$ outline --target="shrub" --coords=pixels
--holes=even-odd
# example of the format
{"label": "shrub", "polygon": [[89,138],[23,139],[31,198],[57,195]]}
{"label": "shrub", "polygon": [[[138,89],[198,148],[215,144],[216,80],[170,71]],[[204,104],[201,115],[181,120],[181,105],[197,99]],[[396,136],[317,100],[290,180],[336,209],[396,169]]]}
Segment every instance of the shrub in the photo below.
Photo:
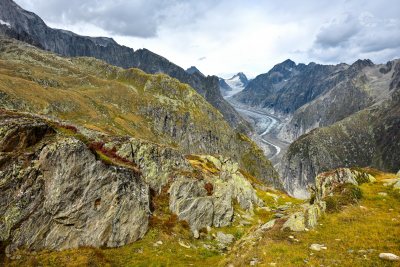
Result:
{"label": "shrub", "polygon": [[324,199],[326,203],[326,210],[331,213],[340,211],[343,207],[347,205],[351,205],[357,203],[362,197],[362,193],[361,189],[357,186],[352,184],[342,184],[335,188],[332,196],[329,196]]}

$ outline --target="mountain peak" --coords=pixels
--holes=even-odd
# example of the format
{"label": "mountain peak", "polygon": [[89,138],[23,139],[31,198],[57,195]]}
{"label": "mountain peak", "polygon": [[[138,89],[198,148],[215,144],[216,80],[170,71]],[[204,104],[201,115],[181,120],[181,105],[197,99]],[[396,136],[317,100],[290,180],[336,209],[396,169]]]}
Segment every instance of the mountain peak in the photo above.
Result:
{"label": "mountain peak", "polygon": [[197,67],[193,66],[192,66],[185,71],[190,74],[194,74],[196,73],[202,75],[200,76],[205,76]]}
{"label": "mountain peak", "polygon": [[242,72],[240,72],[236,74],[229,79],[229,80],[233,80],[238,79],[241,81],[244,86],[246,86],[248,83],[248,79],[246,75]]}
{"label": "mountain peak", "polygon": [[296,66],[296,63],[290,59],[286,59],[286,60],[279,64],[277,65],[281,65],[288,68],[292,68]]}
{"label": "mountain peak", "polygon": [[358,59],[358,60],[354,62],[351,66],[351,68],[356,69],[361,69],[368,66],[372,66],[375,64],[369,59]]}

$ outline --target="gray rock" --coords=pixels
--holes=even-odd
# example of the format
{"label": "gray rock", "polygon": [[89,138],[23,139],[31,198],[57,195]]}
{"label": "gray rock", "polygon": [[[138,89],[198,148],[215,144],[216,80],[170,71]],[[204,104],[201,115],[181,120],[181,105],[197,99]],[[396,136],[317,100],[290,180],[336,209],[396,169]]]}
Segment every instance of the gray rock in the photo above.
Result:
{"label": "gray rock", "polygon": [[259,228],[264,231],[271,229],[275,224],[276,220],[270,220],[270,221],[264,224]]}
{"label": "gray rock", "polygon": [[170,210],[178,215],[181,220],[186,220],[189,224],[192,230],[193,231],[210,226],[212,226],[213,222],[214,206],[212,197],[207,196],[207,192],[204,187],[204,181],[191,180],[182,178],[180,178],[173,183],[170,188]]}
{"label": "gray rock", "polygon": [[198,230],[194,230],[193,232],[193,236],[195,239],[199,239],[200,237],[199,231]]}
{"label": "gray rock", "polygon": [[282,230],[289,228],[291,231],[304,231],[306,227],[305,222],[304,212],[296,212],[296,213],[292,214],[284,224],[283,223]]}
{"label": "gray rock", "polygon": [[400,190],[400,178],[395,184],[394,182],[393,188],[396,190]]}
{"label": "gray rock", "polygon": [[[29,167],[21,166],[23,162],[11,155],[8,165],[2,167],[3,175],[1,185],[8,189],[1,190],[0,197],[5,205],[0,211],[2,215],[0,222],[0,239],[10,241],[6,251],[11,252],[20,247],[24,247],[31,250],[76,248],[82,246],[101,247],[99,246],[116,247],[130,243],[144,236],[147,230],[149,213],[149,188],[133,171],[119,167],[109,166],[97,160],[91,151],[81,142],[73,139],[65,139],[46,145],[39,152],[37,160],[27,161]],[[8,167],[13,166],[21,169],[17,174]],[[21,193],[13,194],[13,190],[17,190]]]}
{"label": "gray rock", "polygon": [[326,250],[327,248],[325,245],[321,244],[311,244],[309,248],[312,250],[317,251]]}
{"label": "gray rock", "polygon": [[379,256],[379,258],[390,261],[399,261],[400,259],[400,257],[394,254],[390,253],[380,253]]}
{"label": "gray rock", "polygon": [[[170,196],[170,210],[178,215],[179,219],[188,221],[192,231],[200,229],[209,226],[221,227],[230,225],[233,219],[234,212],[233,205],[233,200],[237,200],[242,209],[252,211],[254,206],[263,206],[262,200],[258,198],[252,185],[243,176],[238,169],[238,165],[230,160],[221,157],[203,156],[198,156],[212,163],[220,171],[219,175],[215,175],[207,174],[206,180],[199,180],[191,178],[181,177],[177,178],[172,184],[169,190]],[[206,183],[213,184],[213,191],[210,196],[205,188]]]}
{"label": "gray rock", "polygon": [[218,242],[224,245],[231,245],[229,244],[233,243],[234,239],[235,239],[233,235],[229,234],[226,234],[222,232],[217,232],[216,239]]}
{"label": "gray rock", "polygon": [[340,168],[333,171],[319,174],[315,179],[315,195],[316,201],[319,201],[330,194],[338,186],[342,184],[349,184],[358,185],[358,182],[356,180],[356,176],[350,169],[346,168]]}

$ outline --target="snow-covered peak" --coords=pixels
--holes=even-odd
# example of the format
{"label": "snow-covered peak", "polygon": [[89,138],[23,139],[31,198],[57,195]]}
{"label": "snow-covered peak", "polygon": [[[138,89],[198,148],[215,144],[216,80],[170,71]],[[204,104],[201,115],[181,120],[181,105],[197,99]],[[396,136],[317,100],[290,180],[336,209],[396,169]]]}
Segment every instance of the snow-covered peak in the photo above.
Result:
{"label": "snow-covered peak", "polygon": [[231,90],[226,90],[226,88],[222,88],[221,86],[221,91],[222,95],[226,98],[233,96],[233,95],[238,93],[244,89],[247,85],[248,84],[248,80],[245,74],[241,72],[240,72],[228,79],[223,79],[227,85],[228,85]]}

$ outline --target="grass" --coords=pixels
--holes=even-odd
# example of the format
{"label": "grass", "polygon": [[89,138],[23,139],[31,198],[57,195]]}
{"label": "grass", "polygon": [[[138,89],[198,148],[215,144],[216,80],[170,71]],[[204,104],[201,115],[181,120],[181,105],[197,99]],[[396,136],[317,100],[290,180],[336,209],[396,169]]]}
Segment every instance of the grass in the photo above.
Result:
{"label": "grass", "polygon": [[[22,255],[20,260],[6,262],[6,266],[225,266],[231,262],[236,266],[247,266],[253,258],[257,258],[261,266],[267,266],[271,263],[275,263],[279,266],[396,266],[396,264],[379,259],[378,255],[382,252],[400,253],[400,201],[389,187],[384,186],[382,180],[394,178],[393,174],[382,173],[375,170],[376,183],[371,184],[365,183],[360,186],[364,196],[357,203],[343,207],[340,211],[328,214],[321,218],[317,227],[307,232],[294,233],[287,230],[280,231],[283,221],[278,219],[273,229],[264,233],[260,240],[254,240],[254,243],[243,243],[237,241],[231,250],[223,252],[216,249],[206,249],[204,245],[215,247],[215,241],[209,236],[218,231],[233,234],[236,240],[244,238],[254,231],[257,224],[270,220],[273,213],[266,211],[256,211],[250,225],[240,226],[236,220],[232,226],[212,230],[209,234],[205,234],[198,240],[193,238],[188,225],[169,212],[167,186],[158,194],[153,197],[153,215],[150,221],[151,226],[149,231],[142,240],[129,245],[118,248],[107,249],[95,248],[84,248],[55,252],[42,252],[35,254]],[[304,201],[293,199],[278,191],[266,191],[258,190],[258,195],[265,201],[268,206],[275,207],[291,201],[294,210],[298,208]],[[327,245],[327,250],[319,251],[310,251],[309,246],[314,243]],[[237,205],[234,206],[238,214],[244,214]],[[387,196],[378,195],[379,192],[388,192]],[[155,246],[156,241],[162,241],[162,245]],[[288,238],[291,234],[295,238]],[[274,194],[279,198],[274,198]]]}
{"label": "grass", "polygon": [[[390,187],[383,187],[382,179],[393,178],[394,174],[375,173],[378,180],[375,184],[364,184],[360,186],[364,196],[357,204],[349,205],[339,212],[326,215],[319,220],[320,225],[309,232],[294,233],[287,231],[282,231],[277,227],[263,236],[263,238],[252,247],[242,248],[240,253],[231,255],[224,263],[232,262],[239,266],[248,265],[252,258],[257,258],[263,266],[273,262],[280,266],[399,266],[394,263],[383,261],[377,256],[382,252],[389,252],[400,255],[400,200],[390,194]],[[314,243],[325,244],[328,249],[318,252],[309,250],[309,246]],[[389,192],[387,197],[378,195],[379,192]],[[294,235],[298,242],[291,240],[288,235]],[[367,250],[366,254],[361,250]]]}
{"label": "grass", "polygon": [[[238,161],[242,168],[266,181],[277,180],[277,175],[272,166],[265,158],[260,149],[245,135],[238,135],[227,123],[220,112],[209,103],[191,87],[163,74],[151,75],[137,69],[121,69],[92,58],[64,58],[8,39],[0,39],[0,92],[4,97],[0,104],[1,108],[30,112],[58,118],[91,129],[114,135],[126,135],[179,149],[184,153],[198,153],[207,154],[218,153]],[[245,155],[238,154],[237,151],[245,151]]]}

